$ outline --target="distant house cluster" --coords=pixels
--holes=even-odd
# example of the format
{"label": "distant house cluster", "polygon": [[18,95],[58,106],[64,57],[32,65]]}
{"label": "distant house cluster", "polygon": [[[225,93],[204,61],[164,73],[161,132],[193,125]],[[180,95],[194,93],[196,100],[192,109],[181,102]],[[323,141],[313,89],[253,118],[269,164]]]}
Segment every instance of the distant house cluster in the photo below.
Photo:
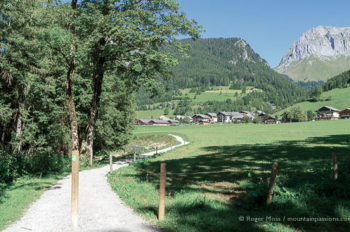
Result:
{"label": "distant house cluster", "polygon": [[256,113],[248,112],[250,111],[230,112],[226,112],[222,111],[224,112],[213,113],[201,114],[196,114],[192,116],[192,119],[194,123],[205,125],[205,124],[214,123],[240,123],[244,121],[244,120],[251,121],[255,119],[256,118],[261,118],[261,121],[266,124],[271,124],[278,123],[278,121],[274,116],[270,115],[267,114],[261,111],[257,111]]}
{"label": "distant house cluster", "polygon": [[[278,124],[286,121],[280,120],[274,116],[266,113],[262,111],[258,111],[254,113],[249,111],[231,112],[227,112],[223,111],[216,113],[196,114],[191,117],[187,116],[182,116],[178,115],[176,118],[180,120],[188,119],[189,122],[201,125],[206,125],[214,123],[239,123],[253,121],[257,119],[261,122],[265,124]],[[341,110],[328,106],[324,106],[316,111],[317,115],[316,120],[329,120],[346,119],[350,119],[350,108],[348,108]],[[136,121],[136,125],[149,126],[163,126],[178,125],[181,123],[177,120],[169,119],[164,116],[161,116],[160,119],[140,119]]]}
{"label": "distant house cluster", "polygon": [[[187,116],[177,116],[177,119],[181,120],[188,119],[189,122],[201,125],[206,125],[214,123],[240,123],[244,121],[244,120],[248,121],[252,121],[257,118],[260,118],[262,123],[269,124],[274,124],[280,122],[273,116],[265,113],[261,111],[254,113],[247,111],[241,111],[239,112],[222,112],[214,113],[200,114],[196,114],[191,117]],[[159,126],[178,125],[180,121],[176,120],[169,119],[163,116],[161,116],[159,120],[157,119],[140,119],[136,121],[136,125],[149,126]]]}
{"label": "distant house cluster", "polygon": [[139,119],[138,121],[137,119],[136,125],[149,126],[161,126],[178,125],[180,121],[176,120],[169,119],[167,120],[149,119],[148,119]]}
{"label": "distant house cluster", "polygon": [[322,107],[315,112],[317,112],[317,116],[316,120],[329,120],[346,119],[350,119],[350,108],[347,108],[343,110],[340,110],[330,106],[326,106]]}

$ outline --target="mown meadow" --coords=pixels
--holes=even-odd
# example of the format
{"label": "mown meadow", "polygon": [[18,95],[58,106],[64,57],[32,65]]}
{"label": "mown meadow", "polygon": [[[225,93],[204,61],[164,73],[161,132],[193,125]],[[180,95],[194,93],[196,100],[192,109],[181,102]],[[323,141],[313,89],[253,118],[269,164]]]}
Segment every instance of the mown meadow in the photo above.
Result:
{"label": "mown meadow", "polygon": [[[190,141],[189,145],[155,157],[138,161],[127,167],[115,171],[108,177],[112,187],[125,202],[149,221],[156,223],[162,228],[172,231],[299,231],[350,231],[350,222],[310,222],[311,218],[350,218],[350,195],[348,191],[350,184],[350,120],[337,120],[273,125],[239,124],[200,126],[154,127],[139,127],[135,130],[134,135],[154,133],[172,133],[182,136],[185,140]],[[162,162],[167,163],[166,208],[165,221],[157,222],[159,175],[159,167]],[[271,167],[274,162],[279,162],[279,167],[272,204],[268,208],[265,204]],[[332,155],[335,151],[338,155],[339,165],[339,180],[333,181]]]}

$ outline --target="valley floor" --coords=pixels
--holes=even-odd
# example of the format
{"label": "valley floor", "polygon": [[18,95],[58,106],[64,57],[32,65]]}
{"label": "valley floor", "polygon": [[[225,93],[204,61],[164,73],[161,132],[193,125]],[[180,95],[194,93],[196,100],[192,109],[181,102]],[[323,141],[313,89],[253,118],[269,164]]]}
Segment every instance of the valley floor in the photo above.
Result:
{"label": "valley floor", "polygon": [[[152,127],[138,127],[135,131],[136,135],[155,133],[171,133],[179,135],[192,143],[187,146],[150,159],[137,162],[128,167],[120,169],[109,176],[109,181],[122,200],[149,221],[158,223],[159,227],[172,231],[266,231],[350,231],[350,221],[335,222],[335,221],[310,222],[310,218],[336,218],[342,221],[350,217],[350,196],[348,192],[350,185],[350,120],[339,120],[337,121],[325,121],[268,125],[254,124],[235,124],[202,126]],[[160,162],[167,162],[167,176],[166,217],[164,221],[157,222],[159,171]],[[267,183],[271,172],[271,167],[274,162],[279,162],[279,167],[273,202],[269,207],[265,207]],[[338,181],[332,180],[332,153],[338,154],[340,172]]]}

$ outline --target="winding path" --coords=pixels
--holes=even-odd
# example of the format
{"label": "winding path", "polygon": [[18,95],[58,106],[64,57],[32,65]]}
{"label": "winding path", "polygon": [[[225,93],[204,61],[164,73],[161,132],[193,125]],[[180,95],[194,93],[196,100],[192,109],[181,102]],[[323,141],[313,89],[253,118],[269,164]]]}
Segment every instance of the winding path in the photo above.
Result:
{"label": "winding path", "polygon": [[[8,227],[4,232],[26,232],[30,231],[37,232],[68,232],[72,231],[91,232],[127,232],[160,231],[156,227],[150,224],[134,213],[132,209],[125,205],[119,197],[111,188],[107,181],[106,175],[109,171],[109,165],[102,168],[81,171],[79,177],[79,227],[76,231],[72,229],[70,211],[71,207],[70,203],[71,195],[71,176],[65,177],[47,191],[35,202],[30,207],[21,219]],[[157,151],[159,153],[166,152],[180,146],[187,144],[180,136],[170,135],[175,137],[181,144]],[[113,170],[126,166],[132,161],[132,158],[114,163]],[[156,152],[150,152],[138,156],[138,158],[143,158],[154,155]]]}

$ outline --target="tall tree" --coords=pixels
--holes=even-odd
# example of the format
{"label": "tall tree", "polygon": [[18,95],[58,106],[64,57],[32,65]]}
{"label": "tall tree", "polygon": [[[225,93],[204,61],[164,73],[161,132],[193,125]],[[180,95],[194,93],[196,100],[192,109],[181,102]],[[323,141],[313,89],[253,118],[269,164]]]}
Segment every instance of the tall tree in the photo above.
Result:
{"label": "tall tree", "polygon": [[[42,1],[29,0],[23,1],[5,1],[0,2],[0,71],[1,79],[10,90],[7,91],[12,98],[9,103],[11,108],[15,108],[14,113],[13,121],[8,125],[14,128],[15,132],[15,140],[12,140],[13,148],[19,153],[22,149],[23,143],[22,139],[23,131],[25,127],[24,123],[26,98],[26,94],[30,88],[33,81],[33,74],[40,73],[40,45],[35,42],[35,38],[40,26],[40,22],[38,16],[42,7]],[[6,136],[11,139],[12,136]]]}
{"label": "tall tree", "polygon": [[161,48],[165,46],[171,46],[177,51],[181,53],[185,52],[188,47],[186,44],[180,43],[175,38],[180,34],[187,34],[194,38],[199,37],[199,28],[195,21],[188,21],[183,12],[179,12],[179,6],[174,0],[155,0],[151,1],[137,0],[105,0],[89,1],[83,1],[80,13],[80,27],[78,32],[85,44],[84,46],[88,49],[89,58],[88,62],[92,64],[91,69],[93,84],[93,96],[91,101],[90,116],[81,148],[81,152],[89,154],[89,164],[92,165],[94,133],[96,121],[98,117],[103,80],[106,71],[115,69],[119,74],[128,73],[126,83],[130,88],[134,90],[141,86],[145,86],[154,90],[160,77],[165,78],[169,75],[169,67],[177,64],[177,60],[174,54]]}
{"label": "tall tree", "polygon": [[75,23],[74,23],[76,16],[77,0],[72,0],[71,3],[72,12],[71,15],[71,22],[69,27],[70,29],[71,35],[70,54],[70,58],[66,61],[68,61],[67,79],[66,88],[66,101],[69,113],[71,130],[72,144],[72,151],[78,151],[79,149],[79,141],[78,126],[76,114],[75,105],[73,99],[73,95],[72,91],[73,85],[73,79],[75,71],[76,65],[76,60],[75,56],[76,50],[76,34]]}

